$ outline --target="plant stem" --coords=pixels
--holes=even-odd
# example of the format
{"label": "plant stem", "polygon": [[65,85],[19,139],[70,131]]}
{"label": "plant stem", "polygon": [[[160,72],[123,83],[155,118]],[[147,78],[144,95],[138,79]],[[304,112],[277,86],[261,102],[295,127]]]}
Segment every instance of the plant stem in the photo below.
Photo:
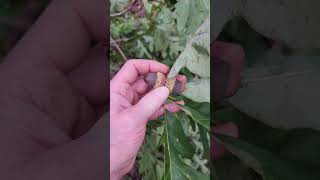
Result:
{"label": "plant stem", "polygon": [[111,43],[115,45],[114,46],[121,55],[124,61],[127,61],[127,58],[120,47],[112,37],[110,36]]}
{"label": "plant stem", "polygon": [[131,4],[126,8],[122,11],[117,13],[110,14],[110,17],[115,17],[124,15],[126,13],[131,10],[131,9],[136,2],[138,0],[133,0]]}

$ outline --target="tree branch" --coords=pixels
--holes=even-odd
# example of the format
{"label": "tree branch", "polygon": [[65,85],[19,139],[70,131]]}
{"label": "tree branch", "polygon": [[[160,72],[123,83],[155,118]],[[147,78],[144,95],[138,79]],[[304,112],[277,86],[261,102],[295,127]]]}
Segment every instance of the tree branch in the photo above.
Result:
{"label": "tree branch", "polygon": [[125,62],[126,60],[127,62],[127,58],[120,47],[114,39],[110,36],[111,45],[112,43],[114,46],[121,55]]}
{"label": "tree branch", "polygon": [[110,14],[110,17],[114,17],[121,16],[126,13],[130,10],[131,10],[131,9],[136,2],[138,0],[133,0],[131,4],[126,8],[122,11],[118,13],[116,13]]}

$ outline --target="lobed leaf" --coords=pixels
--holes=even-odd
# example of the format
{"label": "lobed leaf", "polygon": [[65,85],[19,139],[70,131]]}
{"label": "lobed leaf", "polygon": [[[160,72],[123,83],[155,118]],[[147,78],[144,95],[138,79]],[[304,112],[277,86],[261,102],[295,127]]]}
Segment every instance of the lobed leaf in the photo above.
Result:
{"label": "lobed leaf", "polygon": [[201,173],[185,164],[181,159],[182,154],[186,155],[190,155],[188,152],[192,146],[191,144],[188,144],[181,125],[179,121],[174,114],[170,113],[165,114],[166,119],[165,122],[165,126],[163,134],[164,139],[165,164],[163,180],[172,180],[187,179],[192,180],[196,179],[203,180],[209,180],[210,178],[208,175]]}

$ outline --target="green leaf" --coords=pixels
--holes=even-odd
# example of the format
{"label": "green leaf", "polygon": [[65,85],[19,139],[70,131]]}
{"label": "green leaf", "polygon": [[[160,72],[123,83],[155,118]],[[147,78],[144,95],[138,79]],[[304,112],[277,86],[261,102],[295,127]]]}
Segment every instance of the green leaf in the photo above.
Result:
{"label": "green leaf", "polygon": [[183,52],[181,53],[172,67],[176,72],[179,72],[181,68],[185,66],[193,73],[198,75],[202,77],[210,77],[210,59],[211,58],[206,55],[200,53],[191,45],[196,44],[203,47],[209,52],[210,44],[210,38],[209,34],[210,28],[210,20],[209,15],[206,19],[187,43],[185,48]]}
{"label": "green leaf", "polygon": [[183,179],[183,180],[187,179],[191,180],[196,179],[202,180],[209,179],[209,175],[203,174],[188,166],[181,160],[181,155],[182,151],[187,151],[187,149],[191,147],[190,143],[189,146],[185,139],[187,139],[183,135],[183,131],[181,125],[175,115],[169,112],[165,113],[166,118],[166,122],[163,134],[166,138],[164,145],[165,159],[165,169],[163,179],[166,180],[176,180]]}
{"label": "green leaf", "polygon": [[202,79],[198,79],[187,82],[185,91],[182,94],[188,98],[196,102],[206,102],[210,103],[210,79],[204,78]]}
{"label": "green leaf", "polygon": [[198,124],[202,126],[208,131],[210,131],[210,116],[208,116],[204,115],[193,109],[187,106],[179,105],[182,110],[189,116]]}
{"label": "green leaf", "polygon": [[257,175],[253,173],[253,171],[242,163],[237,157],[231,156],[226,156],[226,157],[215,160],[212,163],[216,171],[215,173],[216,179],[214,180],[261,180],[261,178],[257,177]]}
{"label": "green leaf", "polygon": [[306,170],[304,166],[300,164],[289,161],[284,161],[286,160],[280,158],[274,154],[267,151],[258,147],[243,141],[235,138],[222,135],[216,135],[216,139],[226,147],[229,151],[240,159],[245,164],[253,169],[262,176],[264,180],[299,180],[303,179],[314,180],[319,179],[319,173],[310,173],[310,171]]}
{"label": "green leaf", "polygon": [[210,24],[211,24],[211,28],[210,35],[212,43],[214,41],[215,41],[218,36],[223,29],[224,26],[226,22],[228,22],[232,17],[237,15],[239,10],[240,4],[242,1],[236,0],[215,0],[214,3],[211,3],[212,9],[211,7],[212,16]]}
{"label": "green leaf", "polygon": [[[313,130],[309,129],[295,129],[297,130],[292,130],[288,132],[286,137],[285,140],[280,144],[282,145],[279,149],[279,156],[280,156],[285,159],[289,159],[298,163],[302,164],[311,169],[311,166],[315,167],[319,167],[320,165],[320,153],[319,155],[320,147],[320,132],[318,131]],[[318,171],[318,168],[314,168],[315,171]]]}
{"label": "green leaf", "polygon": [[320,129],[320,122],[318,119],[318,114],[320,103],[320,84],[318,83],[320,76],[320,57],[314,56],[306,56],[300,55],[284,56],[276,52],[270,51],[261,56],[259,63],[253,67],[246,70],[242,73],[243,87],[238,91],[236,95],[230,98],[230,102],[239,110],[273,127],[289,129],[298,128],[309,128]]}
{"label": "green leaf", "polygon": [[265,36],[283,43],[291,48],[298,50],[303,49],[309,51],[314,50],[318,51],[320,46],[320,41],[314,36],[320,31],[320,27],[319,23],[317,23],[320,17],[319,6],[320,6],[320,2],[316,0],[305,2],[307,1],[302,2],[298,0],[284,1],[272,0],[268,1],[260,0],[249,0],[244,2],[242,6],[241,14],[249,23],[254,29]]}
{"label": "green leaf", "polygon": [[149,170],[150,172],[150,167],[151,169],[154,165],[155,161],[153,154],[149,153],[143,153],[143,157],[142,155],[141,158],[139,161],[139,173],[143,173],[148,171]]}
{"label": "green leaf", "polygon": [[198,1],[190,0],[179,0],[176,5],[175,8],[175,12],[177,15],[177,29],[179,33],[184,34],[190,34],[194,32],[200,25],[205,18],[206,17],[207,17],[209,13],[208,0],[196,0]]}
{"label": "green leaf", "polygon": [[206,159],[210,159],[210,145],[208,135],[209,137],[208,130],[202,126],[199,126],[199,130],[200,136],[204,151],[204,156]]}
{"label": "green leaf", "polygon": [[198,45],[195,43],[193,43],[192,46],[196,51],[198,51],[199,54],[210,56],[210,55],[206,48],[202,47],[203,46]]}
{"label": "green leaf", "polygon": [[[290,48],[299,51],[314,52],[319,52],[320,42],[315,36],[320,30],[320,25],[317,23],[320,16],[318,9],[320,2],[315,0],[308,2],[301,2],[297,0],[289,1],[285,1],[271,0],[267,2],[263,0],[249,0],[245,1],[233,0],[216,0],[213,4],[211,9],[214,13],[212,21],[212,29],[211,34],[212,40],[215,40],[221,31],[226,22],[233,18],[235,16],[243,17],[250,25],[256,31],[271,39],[281,42]],[[302,37],[301,34],[305,34]]]}
{"label": "green leaf", "polygon": [[119,12],[126,8],[129,4],[130,3],[129,0],[110,0],[110,13],[114,13]]}
{"label": "green leaf", "polygon": [[190,158],[193,156],[194,152],[194,147],[190,144],[191,140],[187,138],[184,132],[181,124],[176,114],[173,114],[169,112],[166,112],[166,123],[168,129],[167,129],[170,136],[169,138],[170,142],[174,144],[175,145],[174,148],[176,151],[178,153],[184,157]]}

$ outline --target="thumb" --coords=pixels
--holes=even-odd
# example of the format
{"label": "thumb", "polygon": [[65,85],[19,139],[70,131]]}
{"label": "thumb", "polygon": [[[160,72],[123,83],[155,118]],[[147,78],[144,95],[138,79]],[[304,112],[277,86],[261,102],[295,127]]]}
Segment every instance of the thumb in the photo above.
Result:
{"label": "thumb", "polygon": [[163,86],[153,90],[144,96],[136,105],[132,107],[132,110],[134,114],[134,117],[137,117],[139,120],[144,121],[148,120],[153,114],[159,110],[159,109],[164,103],[168,97],[169,95],[169,90],[167,87]]}

